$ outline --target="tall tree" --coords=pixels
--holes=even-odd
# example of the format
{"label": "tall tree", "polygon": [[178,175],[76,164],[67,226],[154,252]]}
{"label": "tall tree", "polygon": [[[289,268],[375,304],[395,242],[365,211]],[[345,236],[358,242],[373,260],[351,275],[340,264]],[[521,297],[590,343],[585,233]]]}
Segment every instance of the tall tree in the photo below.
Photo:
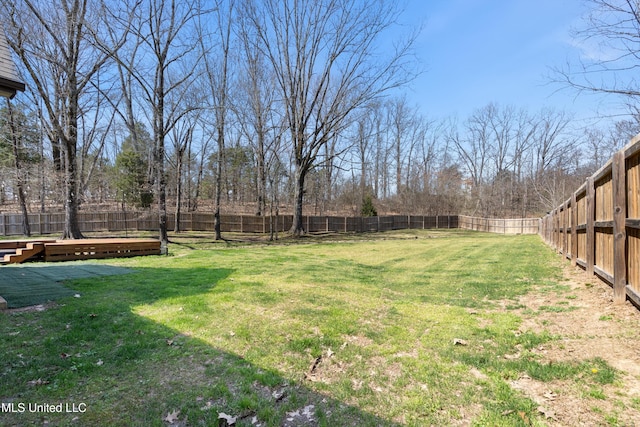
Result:
{"label": "tall tree", "polygon": [[[127,53],[134,56],[125,59],[118,57],[118,62],[134,80],[134,85],[126,77],[122,86],[124,90],[136,88],[140,91],[141,104],[149,114],[147,118],[151,125],[153,141],[153,163],[155,190],[158,206],[159,237],[164,248],[168,244],[167,223],[167,205],[166,146],[165,140],[173,128],[182,118],[197,106],[186,104],[186,95],[194,82],[197,70],[196,66],[199,51],[195,35],[195,18],[203,12],[199,0],[178,1],[174,0],[145,0],[130,6],[133,22],[130,27],[130,48]],[[133,97],[129,95],[125,97],[129,103]]]}
{"label": "tall tree", "polygon": [[[229,100],[229,85],[230,75],[229,66],[232,30],[235,12],[235,0],[217,0],[213,13],[215,20],[215,28],[213,32],[203,31],[199,37],[202,51],[206,77],[209,85],[211,105],[210,106],[213,111],[215,131],[215,138],[217,142],[216,181],[216,188],[214,206],[214,220],[215,240],[222,239],[220,217],[222,182],[222,175],[223,155],[225,151],[225,139],[228,128],[228,119],[230,107]],[[217,45],[218,49],[213,50],[212,45]],[[207,46],[207,42],[212,43]]]}
{"label": "tall tree", "polygon": [[359,182],[359,199],[364,203],[365,197],[370,196],[368,187],[370,187],[371,183],[368,178],[373,172],[371,165],[373,156],[372,149],[375,143],[377,130],[376,123],[380,115],[380,103],[371,103],[363,108],[354,124],[354,141],[353,145],[356,151],[357,166],[360,171]]}
{"label": "tall tree", "polygon": [[[182,175],[184,166],[185,154],[191,145],[198,118],[197,117],[187,117],[174,127],[172,131],[172,139],[174,146],[176,176],[175,177],[176,184],[175,203],[175,211],[174,232],[179,233],[181,230],[180,225],[182,208],[183,190],[183,179]],[[187,163],[189,162],[189,158],[187,158]]]}
{"label": "tall tree", "polygon": [[[19,114],[15,112],[11,101],[7,97],[6,102],[6,108],[2,112],[3,126],[2,133],[10,142],[5,145],[10,145],[13,156],[13,163],[15,175],[15,187],[17,191],[19,205],[21,210],[23,219],[22,222],[23,233],[26,237],[31,235],[31,230],[28,215],[27,203],[25,193],[25,179],[22,164],[24,155],[21,141],[27,130],[25,121],[17,118]],[[4,141],[0,141],[0,149],[4,148]]]}
{"label": "tall tree", "polygon": [[[109,59],[109,54],[97,46],[104,46],[99,35],[99,14],[102,9],[98,2],[89,0],[57,0],[53,3],[36,0],[23,0],[19,2],[0,0],[0,7],[6,19],[7,39],[10,46],[20,59],[26,73],[40,96],[46,115],[45,127],[51,141],[60,147],[64,170],[64,190],[65,222],[62,238],[81,238],[82,234],[78,224],[79,188],[79,174],[77,169],[78,129],[79,118],[82,113],[81,102],[93,79]],[[124,42],[122,37],[109,47],[110,51],[116,50]]]}
{"label": "tall tree", "polygon": [[277,87],[272,83],[274,79],[273,74],[268,65],[268,59],[263,55],[259,45],[256,29],[245,16],[240,15],[239,38],[242,48],[241,67],[242,71],[238,80],[239,91],[234,98],[233,107],[243,133],[252,147],[256,170],[256,194],[257,204],[256,215],[263,215],[267,213],[267,205],[269,201],[267,186],[272,172],[268,166],[275,164],[270,161],[275,150],[280,150],[279,146],[284,129],[282,114],[278,109],[277,96]]}
{"label": "tall tree", "polygon": [[412,78],[408,57],[414,38],[388,48],[392,53],[385,58],[378,54],[383,45],[381,39],[385,31],[395,23],[398,13],[395,3],[381,0],[366,2],[331,0],[316,0],[305,2],[298,0],[266,0],[247,2],[247,15],[255,27],[263,51],[271,65],[281,95],[293,150],[292,158],[295,163],[294,178],[294,212],[291,233],[297,235],[303,234],[302,213],[304,199],[305,179],[314,166],[321,150],[342,131],[353,111],[392,88],[400,86]]}

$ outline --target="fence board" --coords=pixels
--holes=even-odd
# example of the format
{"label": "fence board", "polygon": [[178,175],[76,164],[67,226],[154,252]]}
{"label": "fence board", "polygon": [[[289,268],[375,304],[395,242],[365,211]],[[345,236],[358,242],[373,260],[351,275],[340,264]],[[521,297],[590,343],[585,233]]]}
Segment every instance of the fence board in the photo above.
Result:
{"label": "fence board", "polygon": [[[640,230],[636,225],[640,219],[640,134],[629,142],[626,147],[615,153],[611,160],[593,175],[573,194],[569,205],[565,204],[555,209],[543,218],[541,234],[547,243],[566,255],[568,251],[576,251],[577,257],[571,256],[572,264],[577,264],[583,267],[589,275],[596,274],[613,286],[615,302],[622,302],[628,297],[637,304],[640,304]],[[569,211],[575,209],[568,224],[565,211]]]}
{"label": "fence board", "polygon": [[540,231],[540,218],[504,219],[492,219],[464,216],[458,216],[452,228],[458,228],[503,234],[538,234]]}
{"label": "fence board", "polygon": [[[460,228],[504,234],[538,234],[540,226],[540,220],[536,218],[516,219],[491,219],[452,215],[431,216],[411,215],[394,215],[390,216],[370,217],[303,216],[303,224],[306,231],[311,232],[372,232],[405,229],[434,229],[438,228],[449,229]],[[158,230],[157,214],[153,212],[82,212],[79,216],[79,225],[82,232],[103,232],[154,231]],[[270,232],[273,223],[274,231],[281,232],[288,231],[291,227],[293,219],[291,215],[280,215],[276,217],[243,215],[220,215],[221,232],[264,233]],[[55,234],[62,233],[64,225],[64,213],[39,213],[29,215],[32,232],[39,234]],[[180,215],[180,230],[185,231],[206,231],[213,232],[215,223],[213,213],[187,212]],[[22,214],[2,213],[0,217],[0,235],[22,235]],[[172,229],[175,222],[175,214],[170,212],[167,216],[168,228]]]}

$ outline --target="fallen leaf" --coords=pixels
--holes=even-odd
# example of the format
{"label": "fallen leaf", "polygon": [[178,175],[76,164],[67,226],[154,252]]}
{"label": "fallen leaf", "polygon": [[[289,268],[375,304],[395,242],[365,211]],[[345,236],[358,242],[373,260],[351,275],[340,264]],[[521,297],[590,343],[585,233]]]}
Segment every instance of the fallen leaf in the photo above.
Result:
{"label": "fallen leaf", "polygon": [[332,348],[329,348],[326,353],[327,354],[327,358],[331,358],[334,354],[334,352],[330,349]]}
{"label": "fallen leaf", "polygon": [[302,424],[306,425],[310,422],[314,421],[314,411],[315,405],[308,405],[301,410],[299,409],[295,411],[286,413],[287,421],[291,422],[295,422],[298,424]]}
{"label": "fallen leaf", "polygon": [[209,400],[209,401],[206,402],[204,406],[200,407],[200,410],[205,411],[211,409],[213,406],[213,402]]}
{"label": "fallen leaf", "polygon": [[230,426],[231,426],[235,425],[237,417],[234,417],[225,413],[219,413],[218,416],[218,420],[222,422],[219,423],[221,427]]}
{"label": "fallen leaf", "polygon": [[72,356],[66,353],[61,353],[60,356],[63,360],[64,359],[71,357]]}
{"label": "fallen leaf", "polygon": [[322,357],[321,355],[317,357],[312,364],[309,369],[309,373],[312,374],[314,374],[318,366],[321,362],[322,361]]}
{"label": "fallen leaf", "polygon": [[501,413],[502,416],[506,416],[511,414],[515,412],[515,410],[506,410]]}
{"label": "fallen leaf", "polygon": [[174,411],[167,414],[163,419],[165,421],[169,423],[169,424],[173,424],[177,422],[180,412],[179,410],[174,410]]}
{"label": "fallen leaf", "polygon": [[305,373],[304,375],[304,379],[309,380],[307,381],[316,382],[320,380],[313,374]]}
{"label": "fallen leaf", "polygon": [[459,345],[464,346],[468,345],[468,342],[462,339],[456,338],[454,338],[453,343],[455,345]]}
{"label": "fallen leaf", "polygon": [[276,401],[280,401],[286,394],[286,390],[284,389],[277,389],[279,390],[275,390],[272,392],[272,396],[275,400]]}
{"label": "fallen leaf", "polygon": [[530,421],[525,412],[523,411],[518,411],[518,414],[523,421],[524,421],[526,425],[530,425]]}
{"label": "fallen leaf", "polygon": [[546,419],[552,419],[557,421],[557,419],[555,416],[555,412],[552,410],[539,406],[537,409],[540,413],[544,415]]}
{"label": "fallen leaf", "polygon": [[27,384],[31,386],[37,386],[49,384],[49,381],[45,380],[43,380],[40,378],[36,379],[38,380],[33,380],[28,382]]}

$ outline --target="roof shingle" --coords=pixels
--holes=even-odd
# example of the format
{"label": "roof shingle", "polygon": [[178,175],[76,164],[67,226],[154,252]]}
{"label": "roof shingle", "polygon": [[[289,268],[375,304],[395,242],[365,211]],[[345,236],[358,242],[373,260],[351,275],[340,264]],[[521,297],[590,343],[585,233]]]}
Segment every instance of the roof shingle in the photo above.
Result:
{"label": "roof shingle", "polygon": [[18,74],[17,69],[13,61],[6,38],[4,32],[0,31],[0,95],[12,98],[18,90],[21,91],[25,91],[25,85],[21,80]]}

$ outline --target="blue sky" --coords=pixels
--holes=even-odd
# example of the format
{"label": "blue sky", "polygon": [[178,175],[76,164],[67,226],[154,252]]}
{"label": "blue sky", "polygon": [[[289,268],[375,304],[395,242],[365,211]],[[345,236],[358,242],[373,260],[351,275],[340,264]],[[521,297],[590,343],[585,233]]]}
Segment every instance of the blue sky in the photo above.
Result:
{"label": "blue sky", "polygon": [[550,82],[551,68],[564,66],[568,61],[575,64],[584,51],[584,47],[579,47],[571,35],[571,29],[581,25],[585,9],[583,0],[409,0],[403,19],[410,25],[417,25],[422,21],[424,27],[417,44],[417,53],[426,71],[414,82],[408,98],[431,117],[445,117],[456,115],[462,120],[473,111],[492,102],[524,108],[533,112],[549,107],[573,113],[579,118],[588,119],[598,115],[611,113],[616,109],[612,101],[597,96],[581,95],[576,98],[576,93]]}

